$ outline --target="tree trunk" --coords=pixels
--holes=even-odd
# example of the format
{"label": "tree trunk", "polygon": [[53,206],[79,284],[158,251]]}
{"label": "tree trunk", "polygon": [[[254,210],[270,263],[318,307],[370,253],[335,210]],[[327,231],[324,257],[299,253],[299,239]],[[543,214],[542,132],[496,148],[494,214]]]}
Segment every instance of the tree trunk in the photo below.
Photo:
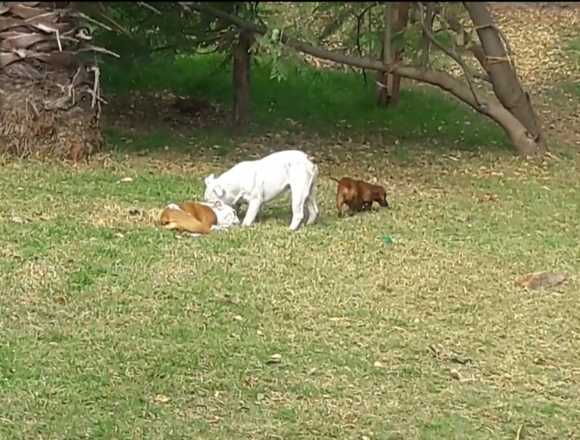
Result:
{"label": "tree trunk", "polygon": [[[88,31],[79,27],[78,17],[68,4],[29,2],[9,2],[0,7],[0,150],[20,156],[39,155],[52,155],[77,161],[100,148],[103,142],[99,124],[100,103],[99,88],[99,71],[95,63],[79,61],[79,52],[102,51],[90,45],[91,36]],[[63,10],[56,6],[64,6]]]}
{"label": "tree trunk", "polygon": [[[394,49],[392,44],[393,36],[402,31],[408,23],[410,3],[406,2],[396,2],[392,4],[388,3],[385,8],[384,23],[384,32],[382,40],[382,60],[385,65],[390,65],[393,63],[399,63],[402,59],[403,49]],[[400,89],[401,77],[395,72],[390,73],[386,72],[377,72],[378,81],[377,88],[377,101],[379,106],[395,106],[399,103],[400,97]]]}
{"label": "tree trunk", "polygon": [[[428,35],[426,30],[424,29],[422,33],[421,59],[420,63],[422,67],[427,68],[430,59],[431,41]],[[424,23],[428,30],[432,33],[434,18],[434,9],[435,5],[432,3],[427,3],[425,6],[425,14]],[[420,18],[423,19],[423,17]]]}
{"label": "tree trunk", "polygon": [[[392,40],[393,13],[392,10],[392,2],[387,2],[384,7],[383,22],[383,33],[381,41],[381,58],[384,65],[390,65],[393,59]],[[380,106],[387,106],[390,100],[392,85],[390,80],[392,75],[382,72],[377,72],[377,104]]]}
{"label": "tree trunk", "polygon": [[546,149],[545,142],[539,120],[533,109],[528,93],[524,92],[513,66],[510,62],[499,31],[495,25],[486,3],[472,2],[463,2],[476,29],[486,57],[486,65],[493,87],[494,93],[503,105],[527,130],[527,136],[535,143],[536,147],[532,154],[544,153]]}
{"label": "tree trunk", "polygon": [[[402,32],[408,24],[409,16],[409,11],[411,4],[408,2],[398,2],[396,9],[396,14],[394,22],[394,30],[395,34]],[[390,105],[396,106],[399,102],[400,98],[400,91],[401,77],[397,72],[393,72],[392,77],[392,84]],[[394,63],[398,63],[401,62],[403,57],[403,49],[401,48],[395,51]]]}
{"label": "tree trunk", "polygon": [[250,49],[253,42],[253,38],[251,33],[243,30],[239,34],[239,40],[234,50],[233,59],[234,57],[233,78],[234,94],[233,117],[233,124],[235,128],[240,129],[245,128],[249,122],[250,114],[250,98],[251,86],[250,81],[251,59],[251,54]]}

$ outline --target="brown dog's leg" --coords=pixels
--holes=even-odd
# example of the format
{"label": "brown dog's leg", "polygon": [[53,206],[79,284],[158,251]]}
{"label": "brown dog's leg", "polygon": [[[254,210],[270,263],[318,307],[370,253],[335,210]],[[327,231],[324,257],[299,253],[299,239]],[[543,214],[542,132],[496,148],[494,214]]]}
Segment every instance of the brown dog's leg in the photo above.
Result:
{"label": "brown dog's leg", "polygon": [[344,197],[342,191],[339,189],[337,193],[336,201],[336,205],[338,213],[338,217],[342,217],[343,212],[342,209],[344,202]]}

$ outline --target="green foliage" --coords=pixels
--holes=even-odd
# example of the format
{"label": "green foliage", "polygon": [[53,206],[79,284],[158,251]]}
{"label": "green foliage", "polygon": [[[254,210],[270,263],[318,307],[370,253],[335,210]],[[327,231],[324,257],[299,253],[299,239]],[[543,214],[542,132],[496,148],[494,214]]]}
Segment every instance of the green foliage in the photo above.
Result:
{"label": "green foliage", "polygon": [[288,60],[282,55],[288,55],[290,51],[280,40],[282,36],[282,30],[274,28],[272,32],[263,36],[256,37],[256,41],[252,50],[254,55],[255,61],[259,64],[267,63],[271,65],[271,71],[270,78],[280,81],[286,79],[288,75]]}
{"label": "green foliage", "polygon": [[[230,24],[222,21],[210,15],[186,12],[175,3],[155,3],[154,8],[160,11],[159,15],[136,2],[106,3],[106,15],[119,25],[115,26],[116,32],[107,32],[101,31],[97,33],[97,39],[101,45],[115,51],[121,55],[121,62],[128,64],[149,62],[155,52],[162,51],[174,54],[192,54],[201,50],[228,53],[235,39],[236,34]],[[256,5],[252,2],[211,2],[211,6],[228,13],[237,14],[246,18],[251,17]]]}
{"label": "green foliage", "polygon": [[412,63],[418,64],[421,55],[422,43],[422,30],[421,26],[417,23],[413,24],[409,24],[402,35],[397,38],[397,48],[404,44],[405,50],[405,54]]}

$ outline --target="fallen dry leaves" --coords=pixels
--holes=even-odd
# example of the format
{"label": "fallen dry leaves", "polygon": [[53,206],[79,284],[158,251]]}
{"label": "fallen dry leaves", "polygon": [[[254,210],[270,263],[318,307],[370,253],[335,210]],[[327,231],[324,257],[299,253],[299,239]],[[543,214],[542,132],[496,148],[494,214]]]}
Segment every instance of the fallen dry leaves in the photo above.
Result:
{"label": "fallen dry leaves", "polygon": [[[577,40],[580,34],[580,9],[577,5],[564,8],[552,6],[546,7],[538,3],[519,3],[492,3],[492,12],[498,26],[505,37],[511,49],[511,56],[524,89],[529,93],[547,133],[548,143],[556,139],[563,143],[576,146],[580,145],[580,102],[572,92],[561,92],[562,84],[572,84],[580,81],[580,56],[573,54],[569,49],[571,43]],[[467,64],[477,71],[482,71],[474,57],[466,57]],[[462,74],[460,67],[450,62],[450,72],[457,76]],[[554,96],[555,92],[562,96]]]}
{"label": "fallen dry leaves", "polygon": [[537,86],[541,92],[556,82],[567,81],[573,78],[580,78],[580,65],[577,61],[573,61],[567,48],[570,41],[578,37],[578,31],[580,27],[580,8],[543,8],[535,6],[523,7],[498,5],[494,7],[493,12],[498,25],[506,37],[512,50],[512,55],[519,75],[524,85],[532,90]]}
{"label": "fallen dry leaves", "polygon": [[566,274],[558,272],[539,272],[527,274],[521,277],[516,280],[516,285],[530,290],[534,290],[554,287],[559,285],[563,283],[568,278]]}

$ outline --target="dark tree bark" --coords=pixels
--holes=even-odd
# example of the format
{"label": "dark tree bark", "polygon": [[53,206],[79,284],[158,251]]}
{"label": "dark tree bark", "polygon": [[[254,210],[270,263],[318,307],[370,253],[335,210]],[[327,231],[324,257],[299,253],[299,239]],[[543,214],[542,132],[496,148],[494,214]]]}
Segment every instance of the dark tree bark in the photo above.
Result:
{"label": "dark tree bark", "polygon": [[[395,34],[402,32],[407,25],[409,18],[409,11],[411,4],[407,2],[398,2],[396,9],[396,14],[394,24],[394,30]],[[395,106],[399,103],[400,97],[401,76],[396,71],[392,75],[391,97],[390,104]],[[394,63],[400,63],[403,58],[403,49],[401,48],[395,51]]]}
{"label": "dark tree bark", "polygon": [[[384,5],[383,18],[383,32],[381,46],[381,57],[383,64],[388,65],[392,64],[393,58],[392,36],[393,32],[393,7],[392,2],[388,2]],[[391,96],[392,83],[391,79],[392,75],[382,72],[377,72],[377,104],[380,106],[388,106]]]}
{"label": "dark tree bark", "polygon": [[424,25],[426,29],[423,30],[423,35],[421,51],[422,51],[421,60],[421,65],[426,68],[428,64],[430,56],[431,42],[428,33],[430,31],[432,32],[433,27],[434,15],[434,11],[435,5],[432,3],[427,3],[425,9]]}
{"label": "dark tree bark", "polygon": [[[394,49],[392,43],[393,36],[397,34],[403,30],[407,24],[409,17],[410,2],[395,2],[391,5],[387,6],[388,11],[385,15],[385,29],[382,44],[382,60],[385,65],[390,65],[401,62],[403,53],[402,49]],[[394,71],[390,72],[378,72],[377,99],[378,104],[382,106],[395,106],[399,103],[400,97],[400,90],[401,76]]]}
{"label": "dark tree bark", "polygon": [[545,152],[546,148],[540,123],[531,104],[529,94],[523,90],[514,68],[510,61],[499,31],[493,20],[490,12],[486,3],[478,2],[463,2],[476,29],[485,55],[485,67],[490,77],[495,95],[503,105],[525,128],[530,140],[527,147],[522,152],[526,154],[535,154]]}
{"label": "dark tree bark", "polygon": [[251,61],[251,46],[253,42],[253,37],[250,32],[243,30],[239,33],[239,40],[234,50],[233,59],[234,59],[233,74],[234,91],[233,120],[234,128],[241,129],[247,126],[250,118],[250,103],[251,85],[250,81]]}
{"label": "dark tree bark", "polygon": [[65,2],[6,2],[0,5],[0,150],[20,156],[51,154],[76,161],[99,149],[102,144],[99,122],[100,103],[99,72],[95,62],[89,59],[82,59],[82,54],[93,52],[110,52],[90,45],[91,36],[86,28],[81,27],[80,16]]}

